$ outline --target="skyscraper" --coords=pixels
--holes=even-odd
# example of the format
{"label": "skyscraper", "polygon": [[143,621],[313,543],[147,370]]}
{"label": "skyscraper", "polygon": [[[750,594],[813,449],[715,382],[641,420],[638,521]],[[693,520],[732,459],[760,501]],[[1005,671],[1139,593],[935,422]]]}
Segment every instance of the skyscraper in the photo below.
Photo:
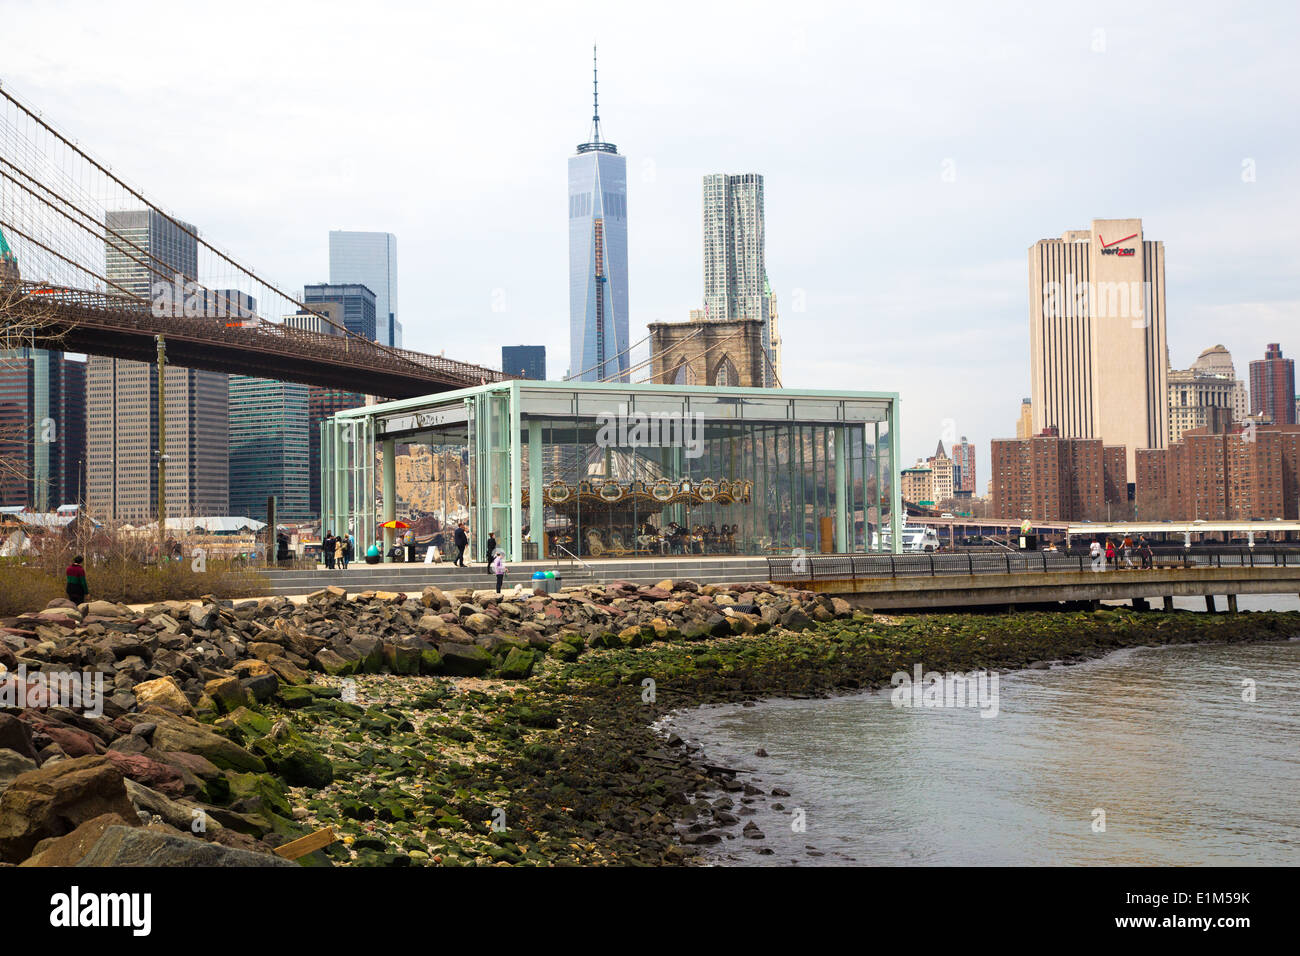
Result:
{"label": "skyscraper", "polygon": [[[771,325],[772,297],[765,270],[764,178],[758,174],[709,174],[703,178],[704,297],[706,319],[713,320],[756,319],[762,322],[762,343],[770,366],[775,366]],[[765,370],[764,385],[776,384],[772,368]]]}
{"label": "skyscraper", "polygon": [[395,235],[384,232],[363,232],[334,230],[329,236],[330,284],[338,286],[358,283],[368,287],[375,295],[376,341],[389,346],[400,347],[402,343],[402,327],[397,318],[397,260]]}
{"label": "skyscraper", "polygon": [[[23,505],[42,512],[79,501],[84,488],[81,476],[86,452],[85,409],[86,363],[70,360],[61,352],[23,347],[0,351],[0,505]],[[18,281],[21,277],[18,260],[0,230],[0,280]]]}
{"label": "skyscraper", "polygon": [[[156,364],[91,355],[87,372],[87,507],[92,513],[105,518],[138,522],[151,520],[156,513],[159,422]],[[229,494],[228,422],[228,386],[226,374],[167,365],[165,373],[167,478],[165,491],[169,516],[221,515],[227,510]],[[139,261],[144,259],[169,278],[171,273],[197,278],[198,257],[194,226],[169,220],[155,210],[109,211],[106,215],[106,278],[148,302],[152,284],[162,279]]]}
{"label": "skyscraper", "polygon": [[320,283],[305,286],[302,302],[309,306],[321,303],[337,303],[341,308],[343,324],[349,332],[372,341],[378,341],[376,333],[376,294],[367,286],[360,283],[347,283],[341,284]]}
{"label": "skyscraper", "polygon": [[952,458],[954,465],[954,493],[960,497],[969,497],[974,495],[976,488],[976,453],[974,444],[968,442],[966,436],[962,436],[960,443],[952,445]]}
{"label": "skyscraper", "polygon": [[230,407],[229,430],[230,458],[229,514],[256,518],[266,513],[267,497],[277,496],[278,515],[286,521],[305,521],[313,516],[309,506],[309,459],[308,386],[240,375],[231,375],[229,385]]}
{"label": "skyscraper", "polygon": [[51,511],[63,504],[77,504],[84,487],[81,475],[86,452],[85,386],[86,382],[86,362],[69,360],[63,353],[37,349],[0,350],[0,505],[22,505],[37,511]]}
{"label": "skyscraper", "polygon": [[577,146],[577,154],[568,160],[568,197],[570,248],[570,378],[585,381],[613,380],[626,381],[629,368],[627,238],[627,179],[625,158],[619,155],[614,144],[603,141],[600,126],[594,52],[593,48],[593,116],[589,141]]}
{"label": "skyscraper", "polygon": [[502,346],[502,372],[508,375],[518,375],[527,379],[546,380],[546,353],[545,346],[518,345],[520,346]]}
{"label": "skyscraper", "polygon": [[1059,239],[1040,240],[1029,248],[1031,376],[1033,433],[1054,425],[1062,438],[1100,438],[1108,445],[1125,445],[1128,482],[1135,480],[1134,455],[1138,448],[1164,448],[1167,442],[1167,354],[1163,242],[1143,240],[1141,219],[1093,220],[1089,230],[1069,230]]}
{"label": "skyscraper", "polygon": [[[366,398],[361,394],[309,385],[308,394],[309,464],[308,484],[309,494],[308,508],[312,517],[321,516],[321,422],[344,410],[359,407],[365,404]],[[321,529],[322,532],[332,529]]]}
{"label": "skyscraper", "polygon": [[1295,424],[1295,370],[1294,359],[1284,358],[1280,344],[1270,343],[1262,360],[1253,360],[1250,364],[1251,409],[1253,414],[1262,414],[1270,424]]}

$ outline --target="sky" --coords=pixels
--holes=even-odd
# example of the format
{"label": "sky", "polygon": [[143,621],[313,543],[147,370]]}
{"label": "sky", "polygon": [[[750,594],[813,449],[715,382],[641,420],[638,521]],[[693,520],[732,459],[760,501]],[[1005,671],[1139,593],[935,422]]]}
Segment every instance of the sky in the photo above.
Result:
{"label": "sky", "polygon": [[592,43],[599,43],[602,132],[628,159],[630,338],[640,340],[651,321],[681,321],[702,304],[702,176],[756,171],[765,177],[767,271],[778,299],[785,385],[899,392],[905,460],[932,454],[939,439],[974,441],[981,493],[988,479],[989,440],[1013,435],[1021,399],[1029,394],[1027,248],[1098,218],[1142,218],[1145,238],[1165,242],[1168,338],[1174,367],[1186,367],[1208,345],[1227,345],[1242,378],[1269,341],[1300,352],[1300,57],[1296,56],[1297,8],[1285,3],[783,3],[367,3],[225,2],[218,8],[122,0],[113,3],[3,0],[0,81],[170,213],[199,226],[205,237],[290,291],[327,278],[330,229],[389,231],[398,236],[398,311],[407,347],[499,367],[501,344],[546,344],[550,378],[568,369],[567,159],[589,134]]}

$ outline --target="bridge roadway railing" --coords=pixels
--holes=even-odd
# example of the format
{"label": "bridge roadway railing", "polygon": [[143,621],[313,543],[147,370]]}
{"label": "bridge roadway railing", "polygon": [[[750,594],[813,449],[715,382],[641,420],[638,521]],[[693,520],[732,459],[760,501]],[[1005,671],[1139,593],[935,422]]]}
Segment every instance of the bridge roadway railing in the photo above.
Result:
{"label": "bridge roadway railing", "polygon": [[230,318],[174,315],[155,316],[149,302],[118,295],[11,280],[0,284],[5,291],[15,286],[25,294],[19,301],[37,317],[53,325],[102,327],[148,335],[183,336],[191,340],[273,354],[291,352],[295,355],[333,363],[344,362],[357,367],[423,377],[463,387],[512,378],[502,372],[440,356],[384,346],[355,335],[333,335],[249,317],[247,326],[238,315]]}
{"label": "bridge roadway railing", "polygon": [[[869,579],[955,575],[1072,572],[1092,570],[1093,560],[1087,552],[949,552],[922,554],[828,554],[767,557],[769,581],[794,584],[817,581],[852,581]],[[1241,547],[1216,549],[1152,549],[1153,565],[1157,568],[1235,567],[1283,567],[1300,568],[1300,548]],[[1125,569],[1122,551],[1115,565],[1105,566],[1105,574]],[[1135,548],[1132,554],[1133,569],[1141,568],[1141,560]]]}

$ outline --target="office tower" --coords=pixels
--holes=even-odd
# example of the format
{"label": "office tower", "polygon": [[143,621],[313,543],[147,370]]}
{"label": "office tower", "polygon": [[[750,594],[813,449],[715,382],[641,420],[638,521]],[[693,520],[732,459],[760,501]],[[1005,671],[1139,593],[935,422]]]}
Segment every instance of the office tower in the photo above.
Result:
{"label": "office tower", "polygon": [[[1190,369],[1204,376],[1212,376],[1228,380],[1232,383],[1231,402],[1231,421],[1236,422],[1244,420],[1250,413],[1250,403],[1246,383],[1236,375],[1233,361],[1230,353],[1223,345],[1219,344],[1204,350],[1192,364]],[[1176,440],[1171,434],[1170,441]]]}
{"label": "office tower", "polygon": [[259,518],[266,514],[268,496],[276,496],[279,517],[284,521],[308,521],[313,515],[309,506],[309,472],[310,460],[308,386],[240,375],[231,375],[229,382],[229,407],[230,484],[229,515]]}
{"label": "office tower", "polygon": [[1224,433],[1239,417],[1235,413],[1244,384],[1228,375],[1195,365],[1186,370],[1168,370],[1169,443],[1181,441],[1183,434],[1195,429],[1207,429],[1212,433]]}
{"label": "office tower", "polygon": [[956,481],[956,470],[953,460],[949,457],[940,439],[935,455],[929,458],[926,463],[930,467],[932,474],[932,487],[933,499],[936,503],[946,501],[954,497]]}
{"label": "office tower", "polygon": [[334,284],[330,283],[320,283],[305,286],[302,304],[313,306],[323,303],[335,303],[340,307],[344,325],[347,331],[371,341],[377,341],[376,330],[376,295],[367,285],[357,283]]}
{"label": "office tower", "polygon": [[1029,250],[1031,379],[1033,433],[1055,426],[1063,438],[1099,438],[1109,445],[1125,445],[1128,481],[1133,481],[1135,449],[1165,447],[1168,433],[1164,253],[1163,242],[1143,240],[1141,219],[1093,220],[1090,229],[1068,231],[1059,239],[1038,240]]}
{"label": "office tower", "polygon": [[[762,343],[770,364],[774,365],[770,318],[772,296],[765,269],[765,258],[763,177],[758,174],[710,174],[703,178],[704,302],[708,320],[756,319],[762,323]],[[764,384],[775,385],[775,377],[769,367]]]}
{"label": "office tower", "polygon": [[1294,359],[1284,358],[1279,343],[1269,343],[1263,360],[1255,360],[1250,363],[1251,412],[1261,416],[1272,425],[1296,424],[1295,392],[1295,372]]}
{"label": "office tower", "polygon": [[0,351],[0,505],[25,507],[42,512],[56,510],[60,505],[78,503],[84,488],[82,473],[86,451],[86,429],[85,408],[86,362],[69,360],[63,353],[23,348]]}
{"label": "office tower", "polygon": [[520,376],[526,379],[546,380],[546,351],[544,346],[520,346],[502,346],[502,372],[508,375]]}
{"label": "office tower", "polygon": [[334,302],[318,302],[313,304],[309,308],[283,317],[282,322],[284,326],[325,335],[342,336],[346,335],[341,304]]}
{"label": "office tower", "polygon": [[932,468],[919,460],[914,466],[902,469],[900,473],[900,483],[901,495],[905,503],[929,508],[935,504],[934,476]]}
{"label": "office tower", "polygon": [[[141,523],[156,517],[159,437],[159,416],[156,363],[91,356],[87,368],[87,436],[86,495],[88,510],[98,517]],[[166,506],[170,516],[223,515],[228,505],[228,387],[226,374],[167,365],[164,378],[166,405]],[[194,226],[172,221],[154,210],[110,211],[106,214],[106,278],[141,299],[150,300],[152,283],[171,280],[175,274],[195,279],[199,263]]]}
{"label": "office tower", "polygon": [[1019,416],[1017,421],[1016,436],[1019,439],[1024,439],[1032,437],[1033,431],[1032,406],[1032,402],[1030,398],[1023,398]]}
{"label": "office tower", "polygon": [[976,452],[974,444],[968,442],[966,436],[961,436],[961,442],[952,446],[952,458],[954,465],[954,487],[955,495],[959,497],[973,497],[976,490]]}
{"label": "office tower", "polygon": [[308,431],[309,453],[308,476],[308,510],[313,519],[321,515],[321,443],[320,425],[322,421],[333,416],[337,412],[366,405],[366,398],[363,394],[314,386],[308,386]]}
{"label": "office tower", "polygon": [[765,287],[767,292],[768,314],[767,334],[769,355],[771,366],[770,373],[776,386],[780,386],[782,382],[782,341],[779,333],[777,301],[776,296],[765,278]]}
{"label": "office tower", "polygon": [[395,235],[383,232],[334,231],[329,234],[330,285],[362,284],[374,292],[376,321],[376,341],[389,346],[400,347],[402,343],[402,328],[397,316],[397,260]]}
{"label": "office tower", "polygon": [[593,50],[593,116],[589,141],[577,146],[577,154],[568,160],[569,261],[570,269],[570,378],[583,381],[617,380],[627,382],[629,364],[627,238],[627,190],[626,159],[618,154],[616,146],[602,140]]}

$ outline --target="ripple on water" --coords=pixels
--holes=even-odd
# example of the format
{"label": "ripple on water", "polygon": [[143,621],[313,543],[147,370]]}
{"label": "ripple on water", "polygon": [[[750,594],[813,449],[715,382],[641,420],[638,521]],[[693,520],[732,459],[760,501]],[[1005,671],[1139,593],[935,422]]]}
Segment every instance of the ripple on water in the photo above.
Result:
{"label": "ripple on water", "polygon": [[[1295,865],[1300,862],[1300,643],[1139,648],[1075,666],[1000,675],[998,716],[981,719],[978,710],[894,708],[886,691],[821,700],[773,700],[754,707],[713,706],[672,716],[672,730],[701,745],[713,763],[753,769],[758,787],[788,789],[791,797],[765,797],[754,805],[765,840],[726,839],[711,851],[718,862],[749,865],[899,864]],[[1242,701],[1243,679],[1256,681],[1256,701]],[[792,812],[804,810],[806,832],[791,830]],[[1093,832],[1095,810],[1105,810],[1106,832]],[[754,852],[760,845],[774,851],[767,857]]]}

